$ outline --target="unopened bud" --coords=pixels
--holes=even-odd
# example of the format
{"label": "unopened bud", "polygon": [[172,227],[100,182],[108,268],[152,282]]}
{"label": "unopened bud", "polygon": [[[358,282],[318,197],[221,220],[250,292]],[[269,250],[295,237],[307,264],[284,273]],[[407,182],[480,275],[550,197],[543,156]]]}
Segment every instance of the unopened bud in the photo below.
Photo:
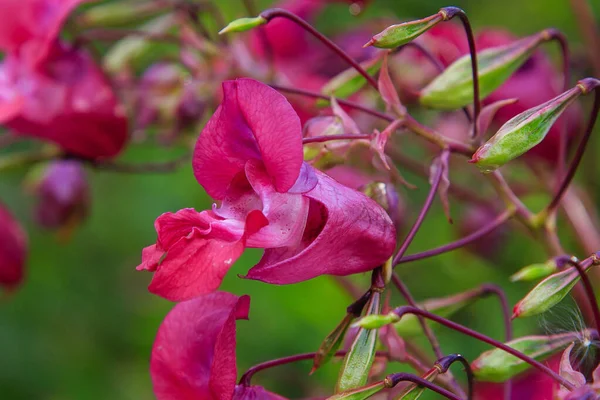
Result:
{"label": "unopened bud", "polygon": [[[471,365],[474,375],[478,380],[492,382],[503,382],[528,369],[531,365],[520,359],[498,348],[482,353]],[[565,348],[575,340],[574,333],[565,333],[565,334],[545,336],[529,336],[523,337],[507,342],[506,345],[538,361],[542,361]]]}
{"label": "unopened bud", "polygon": [[571,290],[580,278],[578,271],[573,267],[549,276],[542,281],[536,286],[519,302],[515,306],[513,310],[513,318],[533,316],[544,312],[550,309],[568,295]]}
{"label": "unopened bud", "polygon": [[[490,48],[477,53],[479,86],[481,98],[485,98],[506,81],[531,55],[537,46],[548,39],[548,34],[544,31],[504,46]],[[419,100],[425,106],[438,109],[453,110],[461,108],[473,102],[473,81],[470,55],[465,55],[456,61],[422,90]]]}
{"label": "unopened bud", "polygon": [[545,137],[554,123],[562,113],[582,92],[581,87],[577,86],[544,103],[517,115],[504,124],[497,133],[476,151],[469,162],[476,164],[482,172],[490,172],[525,153],[541,142]]}
{"label": "unopened bud", "polygon": [[524,281],[531,281],[546,277],[553,273],[557,272],[557,266],[554,258],[544,263],[540,263],[529,265],[521,269],[510,277],[511,282]]}
{"label": "unopened bud", "polygon": [[441,13],[436,14],[419,20],[410,21],[403,23],[389,26],[381,32],[374,36],[372,38],[364,47],[371,46],[392,49],[410,42],[443,20],[443,17]]}
{"label": "unopened bud", "polygon": [[268,22],[262,15],[257,17],[253,17],[240,18],[235,20],[231,22],[224,28],[219,32],[220,35],[225,33],[234,32],[241,32],[246,31],[267,23]]}
{"label": "unopened bud", "polygon": [[399,321],[399,319],[397,315],[393,313],[388,314],[376,314],[364,316],[352,326],[355,326],[367,329],[377,329],[389,324]]}

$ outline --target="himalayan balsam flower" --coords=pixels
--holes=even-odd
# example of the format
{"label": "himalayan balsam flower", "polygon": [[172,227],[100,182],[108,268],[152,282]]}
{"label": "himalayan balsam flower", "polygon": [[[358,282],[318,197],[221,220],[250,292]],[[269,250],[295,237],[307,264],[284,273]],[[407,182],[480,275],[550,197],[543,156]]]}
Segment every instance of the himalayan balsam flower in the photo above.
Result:
{"label": "himalayan balsam flower", "polygon": [[248,319],[250,299],[247,295],[239,297],[226,292],[214,292],[176,305],[166,317],[160,327],[155,340],[150,361],[150,368],[154,392],[158,400],[254,400],[258,399],[269,400],[284,400],[280,396],[270,393],[261,387],[236,385],[237,374],[235,350],[236,346],[236,319]]}
{"label": "himalayan balsam flower", "polygon": [[109,157],[117,154],[124,145],[127,135],[127,120],[106,77],[89,55],[82,50],[73,48],[58,39],[59,30],[67,16],[81,0],[28,0],[22,1],[9,0],[0,2],[0,15],[10,15],[0,28],[0,51],[5,51],[4,59],[0,66],[0,123],[17,133],[55,142],[68,152],[87,158]]}
{"label": "himalayan balsam flower", "polygon": [[383,263],[392,254],[395,244],[395,232],[392,222],[383,209],[364,195],[342,185],[303,161],[302,134],[299,118],[283,96],[266,85],[250,79],[240,79],[223,83],[224,101],[206,125],[195,147],[193,166],[196,178],[208,194],[221,203],[199,213],[190,208],[161,215],[155,222],[158,238],[156,244],[145,248],[138,269],[153,271],[154,275],[149,288],[152,292],[174,301],[184,300],[216,290],[230,267],[246,247],[265,248],[265,253],[259,263],[249,271],[246,277],[274,284],[290,284],[310,279],[324,274],[345,275],[368,271]]}
{"label": "himalayan balsam flower", "polygon": [[19,285],[23,278],[27,251],[27,240],[26,235],[18,223],[4,206],[0,203],[0,286],[8,289],[12,289]]}

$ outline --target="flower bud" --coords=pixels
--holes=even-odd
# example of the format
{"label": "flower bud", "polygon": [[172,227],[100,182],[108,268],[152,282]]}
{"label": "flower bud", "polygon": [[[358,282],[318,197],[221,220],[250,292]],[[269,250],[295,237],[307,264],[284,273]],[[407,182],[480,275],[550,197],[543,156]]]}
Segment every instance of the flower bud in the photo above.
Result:
{"label": "flower bud", "polygon": [[[378,331],[375,329],[360,328],[350,349],[347,353],[343,361],[338,381],[336,387],[336,393],[339,393],[355,389],[365,385],[368,379],[371,367],[375,358]],[[380,303],[381,293],[377,292],[373,292],[366,307],[366,316],[377,315],[380,311]]]}
{"label": "flower bud", "polygon": [[[505,82],[510,76],[515,71],[528,59],[539,44],[549,39],[549,32],[543,31],[539,33],[509,44],[484,50],[477,54],[479,83],[480,87],[480,97],[483,99]],[[473,82],[470,55],[465,55],[456,61],[421,91],[419,100],[422,105],[433,108],[449,110],[459,109],[473,102]]]}
{"label": "flower bud", "polygon": [[364,47],[371,46],[382,48],[394,49],[395,48],[410,42],[434,26],[443,19],[442,13],[438,13],[422,19],[389,26],[381,32],[374,36],[372,38]]}
{"label": "flower bud", "polygon": [[[482,353],[471,365],[474,375],[478,380],[492,382],[503,382],[524,371],[531,367],[528,363],[498,348]],[[545,336],[526,336],[507,342],[506,345],[538,361],[542,361],[565,348],[576,339],[573,333],[565,333],[565,334]]]}
{"label": "flower bud", "polygon": [[386,388],[385,381],[375,383],[360,388],[351,390],[336,394],[333,396],[327,398],[327,400],[364,400],[368,398]]}
{"label": "flower bud", "polygon": [[519,302],[515,306],[513,310],[513,318],[522,317],[526,317],[539,314],[544,312],[551,308],[567,296],[580,278],[578,271],[573,267],[571,267],[547,277],[536,286]]}
{"label": "flower bud", "polygon": [[[365,86],[367,82],[365,78],[354,68],[348,68],[334,77],[325,84],[321,90],[322,94],[335,97],[335,98],[344,99],[357,92]],[[381,68],[382,62],[382,57],[381,55],[360,63],[362,68],[372,75],[376,73]]]}
{"label": "flower bud", "polygon": [[43,228],[54,229],[64,227],[70,227],[78,223],[87,215],[89,207],[89,189],[85,171],[80,163],[76,161],[66,160],[64,161],[55,161],[48,165],[41,179],[34,189],[38,198],[35,215],[37,221]]}
{"label": "flower bud", "polygon": [[511,282],[524,281],[531,281],[546,277],[551,274],[557,272],[557,266],[554,258],[544,263],[531,264],[521,269],[510,277]]}
{"label": "flower bud", "polygon": [[25,233],[19,224],[2,204],[0,204],[0,286],[10,290],[16,288],[21,282],[23,278],[27,253],[27,238]]}
{"label": "flower bud", "polygon": [[397,315],[393,313],[388,314],[374,314],[365,316],[355,323],[354,326],[367,329],[377,329],[389,324],[399,321],[399,319]]}
{"label": "flower bud", "polygon": [[252,17],[240,18],[235,20],[231,22],[224,28],[219,32],[220,35],[225,33],[234,32],[243,32],[265,24],[268,22],[264,17],[260,16],[256,17]]}
{"label": "flower bud", "polygon": [[515,116],[503,125],[498,132],[476,151],[469,162],[476,164],[482,172],[490,172],[525,153],[541,142],[545,137],[554,123],[562,113],[578,96],[582,94],[581,86],[577,86],[548,101]]}

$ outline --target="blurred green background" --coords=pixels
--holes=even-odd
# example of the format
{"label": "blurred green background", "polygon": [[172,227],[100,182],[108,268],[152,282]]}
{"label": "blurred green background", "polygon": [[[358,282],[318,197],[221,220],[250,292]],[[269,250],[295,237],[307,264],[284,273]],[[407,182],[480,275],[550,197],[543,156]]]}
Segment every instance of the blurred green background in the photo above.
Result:
{"label": "blurred green background", "polygon": [[[150,274],[135,271],[143,247],[155,242],[154,219],[161,213],[188,207],[206,209],[211,203],[194,178],[189,164],[173,174],[129,175],[89,170],[93,195],[92,214],[67,244],[60,243],[53,234],[42,231],[33,224],[31,216],[33,201],[21,188],[25,170],[12,171],[0,176],[0,197],[25,225],[29,235],[30,249],[26,282],[18,292],[0,303],[0,400],[105,400],[153,399],[148,363],[155,332],[172,304],[147,292]],[[221,289],[238,294],[249,294],[252,299],[250,320],[238,322],[238,368],[240,373],[253,364],[277,357],[316,350],[321,341],[343,316],[350,299],[331,278],[324,277],[284,288],[236,278],[260,258],[260,251],[246,251],[228,275]],[[495,282],[506,288],[512,305],[527,291],[527,284],[509,284],[507,277],[521,266],[545,260],[544,251],[523,233],[513,234],[496,261],[491,264],[463,250],[399,267],[398,272],[418,300],[456,293],[484,282]],[[429,0],[374,0],[363,18],[375,15],[397,16],[406,19],[426,16],[447,5],[459,6],[467,12],[475,29],[490,26],[506,28],[518,34],[528,34],[552,25],[566,33],[576,54],[581,50],[581,40],[568,0],[521,0],[457,1],[453,3]],[[282,394],[294,398],[330,393],[335,381],[339,364],[328,365],[311,377],[306,376],[311,366],[304,362],[265,372],[256,377],[256,382]],[[485,299],[456,315],[455,320],[501,340],[503,330],[496,299]],[[438,246],[459,237],[456,229],[445,221],[440,206],[438,201],[410,249],[411,253]],[[443,329],[437,329],[445,352],[459,352],[471,359],[488,347]],[[145,145],[134,145],[122,159],[130,162],[167,160],[181,153]],[[326,33],[357,22],[347,11],[345,5],[336,4],[318,22]],[[422,179],[406,173],[407,178],[418,185],[418,190],[403,192],[408,206],[406,224],[411,224],[429,187]],[[233,0],[218,1],[229,19],[242,16],[240,2]],[[542,331],[536,318],[515,322],[516,333]],[[364,287],[370,279],[365,275],[356,279]],[[594,1],[596,15],[600,14],[600,3]],[[454,204],[453,213],[460,216],[460,207]]]}

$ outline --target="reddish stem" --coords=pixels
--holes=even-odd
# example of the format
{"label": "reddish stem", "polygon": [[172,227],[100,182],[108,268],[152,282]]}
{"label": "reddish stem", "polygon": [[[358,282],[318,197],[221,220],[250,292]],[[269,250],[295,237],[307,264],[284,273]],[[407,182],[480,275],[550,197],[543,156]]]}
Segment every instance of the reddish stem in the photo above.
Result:
{"label": "reddish stem", "polygon": [[391,387],[395,386],[401,382],[406,381],[411,382],[419,386],[425,387],[449,399],[454,400],[462,400],[460,397],[449,391],[434,384],[423,378],[413,374],[407,373],[395,373],[397,374],[388,375],[385,380],[386,386]]}
{"label": "reddish stem", "polygon": [[372,136],[368,134],[340,134],[338,135],[319,136],[313,137],[303,138],[303,144],[314,143],[319,143],[328,141],[341,140],[364,139],[371,139]]}
{"label": "reddish stem", "polygon": [[593,287],[589,278],[586,272],[588,265],[584,266],[578,262],[576,258],[570,258],[565,261],[576,269],[580,276],[581,281],[585,290],[586,296],[590,304],[594,317],[596,331],[600,333],[600,311]]}
{"label": "reddish stem", "polygon": [[494,218],[494,220],[479,229],[460,239],[442,246],[422,252],[413,254],[400,258],[395,265],[424,259],[448,252],[449,252],[467,245],[481,238],[494,230],[503,224],[515,214],[511,211],[507,210]]}
{"label": "reddish stem", "polygon": [[567,189],[573,178],[580,163],[593,130],[600,108],[600,91],[596,89],[600,86],[600,80],[592,78],[587,78],[579,82],[585,84],[587,92],[594,90],[594,101],[592,109],[584,135],[578,147],[575,155],[572,161],[568,171],[554,197],[546,209],[550,215],[558,206],[562,197]]}
{"label": "reddish stem", "polygon": [[337,54],[355,69],[359,74],[363,76],[372,87],[378,90],[378,85],[376,80],[366,71],[351,57],[342,49],[332,41],[318,31],[306,21],[297,15],[287,10],[278,8],[264,10],[260,15],[262,17],[269,21],[275,18],[280,17],[287,19],[295,23],[311,34]]}
{"label": "reddish stem", "polygon": [[400,318],[406,314],[420,315],[426,318],[441,324],[460,333],[467,335],[505,351],[510,354],[520,359],[544,373],[566,388],[570,391],[575,389],[574,385],[545,365],[510,347],[498,341],[464,326],[441,317],[421,309],[410,306],[401,306],[392,311]]}
{"label": "reddish stem", "polygon": [[459,362],[463,365],[465,372],[467,376],[467,385],[468,389],[467,400],[472,400],[473,396],[473,383],[474,379],[473,372],[469,363],[462,355],[458,354],[452,354],[438,360],[435,364],[441,368],[441,373],[446,373],[454,362]]}

